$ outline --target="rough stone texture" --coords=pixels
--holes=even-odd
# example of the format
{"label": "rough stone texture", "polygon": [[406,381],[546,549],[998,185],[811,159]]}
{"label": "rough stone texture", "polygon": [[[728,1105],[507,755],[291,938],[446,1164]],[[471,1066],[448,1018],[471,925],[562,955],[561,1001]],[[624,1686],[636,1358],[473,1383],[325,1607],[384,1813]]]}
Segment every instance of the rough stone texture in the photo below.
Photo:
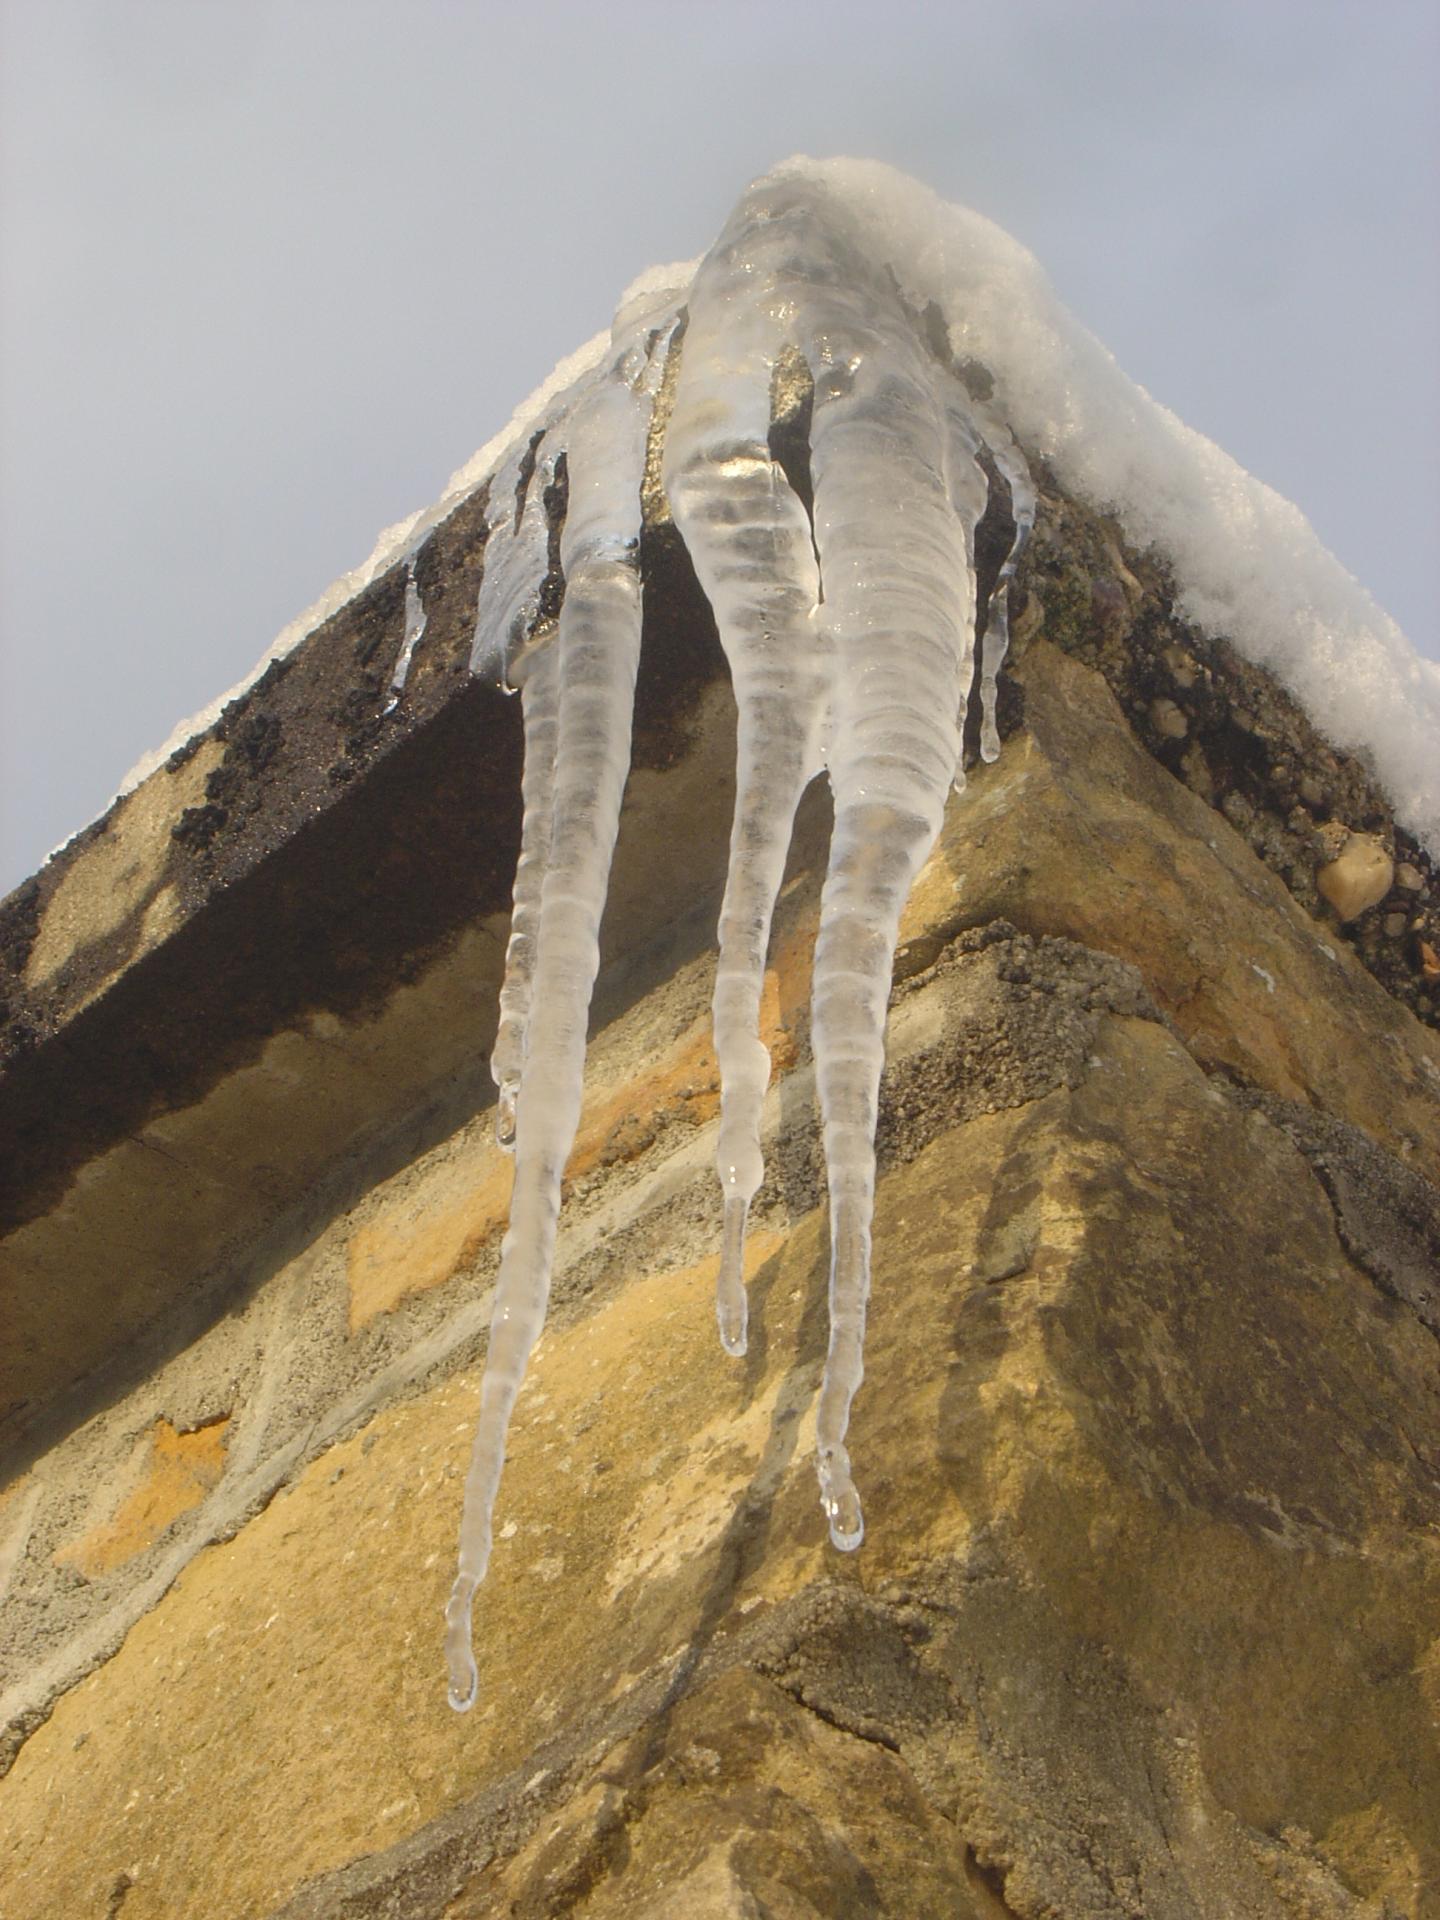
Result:
{"label": "rough stone texture", "polygon": [[[715,1261],[615,1281],[606,1300],[547,1335],[526,1393],[506,1480],[501,1547],[481,1604],[483,1701],[469,1720],[444,1709],[435,1652],[475,1381],[452,1377],[372,1417],[363,1433],[323,1453],[232,1540],[199,1555],[105,1665],[65,1694],[20,1751],[0,1803],[22,1913],[99,1910],[125,1872],[127,1914],[339,1912],[621,1914],[696,1877],[711,1910],[823,1912],[949,1913],[969,1883],[1016,1914],[1415,1913],[1435,1871],[1440,1775],[1434,1728],[1440,1561],[1434,1533],[1440,1416],[1433,1335],[1350,1262],[1324,1189],[1280,1128],[1235,1106],[1158,1023],[1099,1013],[1079,1084],[944,1129],[882,1181],[868,1381],[855,1420],[872,1530],[860,1557],[840,1562],[824,1546],[809,1455],[823,1335],[824,1229],[818,1210],[757,1240],[752,1263],[759,1336],[738,1368],[718,1352],[709,1297]],[[863,1783],[864,1813],[852,1825],[844,1781]]]}
{"label": "rough stone texture", "polygon": [[[446,1709],[439,1640],[509,1175],[492,1143],[485,1067],[514,843],[515,711],[455,670],[480,562],[473,509],[423,562],[434,605],[410,712],[381,724],[399,599],[384,581],[7,906],[0,932],[16,1013],[3,1104],[14,1228],[4,1247],[9,1482],[0,1494],[0,1878],[5,1916],[244,1917],[956,1915],[977,1920],[1423,1920],[1440,1880],[1440,1052],[1415,975],[1375,960],[1396,899],[1426,928],[1433,885],[1351,765],[1326,769],[1277,691],[1175,629],[1157,563],[1121,551],[1097,518],[1049,491],[1004,705],[1006,751],[953,805],[903,922],[881,1120],[874,1309],[853,1437],[870,1532],[854,1558],[827,1547],[813,1473],[814,1400],[824,1353],[826,1240],[806,1005],[828,803],[807,798],[780,910],[763,1016],[777,1071],[764,1114],[769,1174],[753,1227],[751,1352],[730,1362],[714,1333],[716,1076],[707,1019],[734,721],[678,543],[654,512],[646,542],[648,656],[550,1322],[517,1412],[494,1567],[477,1603],[483,1694],[467,1719]],[[1336,821],[1399,852],[1390,895],[1343,933],[1312,884]],[[1301,822],[1244,740],[1285,740]]]}

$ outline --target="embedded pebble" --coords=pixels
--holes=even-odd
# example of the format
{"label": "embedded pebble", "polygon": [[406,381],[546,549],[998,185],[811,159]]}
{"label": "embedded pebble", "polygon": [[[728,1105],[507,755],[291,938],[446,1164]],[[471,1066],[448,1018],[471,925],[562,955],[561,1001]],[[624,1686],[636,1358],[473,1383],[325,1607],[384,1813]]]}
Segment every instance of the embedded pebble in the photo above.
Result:
{"label": "embedded pebble", "polygon": [[1188,689],[1195,685],[1197,677],[1196,663],[1185,649],[1177,644],[1171,644],[1164,649],[1162,657],[1172,679],[1179,688]]}
{"label": "embedded pebble", "polygon": [[1149,710],[1150,719],[1156,730],[1167,738],[1180,739],[1188,735],[1189,723],[1184,711],[1172,700],[1161,697],[1152,701]]}
{"label": "embedded pebble", "polygon": [[1316,878],[1319,891],[1334,908],[1342,922],[1350,921],[1379,902],[1389,892],[1394,879],[1394,864],[1381,842],[1372,835],[1351,833],[1336,858],[1320,868]]}

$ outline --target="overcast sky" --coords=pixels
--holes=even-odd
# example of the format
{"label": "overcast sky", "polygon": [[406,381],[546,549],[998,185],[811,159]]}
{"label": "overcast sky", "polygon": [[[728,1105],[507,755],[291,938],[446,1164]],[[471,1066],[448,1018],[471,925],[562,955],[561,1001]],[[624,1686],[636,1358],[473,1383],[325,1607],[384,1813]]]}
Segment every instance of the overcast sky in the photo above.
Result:
{"label": "overcast sky", "polygon": [[559,358],[607,322],[619,291],[644,265],[703,252],[746,181],[792,151],[880,157],[981,210],[1033,248],[1072,309],[1150,391],[1294,501],[1423,651],[1440,658],[1440,228],[1440,12],[1431,1],[1213,0],[973,0],[556,4],[554,0],[0,0],[0,892],[103,807],[132,762],[247,670],[284,624],[369,551],[380,529],[427,502]]}

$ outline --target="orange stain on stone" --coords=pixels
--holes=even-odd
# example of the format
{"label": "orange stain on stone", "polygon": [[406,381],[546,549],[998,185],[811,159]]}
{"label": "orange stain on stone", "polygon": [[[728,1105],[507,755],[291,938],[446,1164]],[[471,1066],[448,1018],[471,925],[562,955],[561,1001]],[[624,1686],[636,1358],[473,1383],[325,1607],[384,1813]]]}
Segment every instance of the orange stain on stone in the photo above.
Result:
{"label": "orange stain on stone", "polygon": [[[510,1159],[487,1139],[469,1151],[437,1165],[379,1217],[356,1229],[346,1250],[350,1332],[354,1334],[413,1295],[444,1284],[471,1265],[485,1245],[505,1227],[513,1177]],[[566,1188],[601,1168],[638,1159],[671,1124],[702,1126],[719,1111],[719,1077],[708,1012],[688,1026],[642,1077],[593,1088],[586,1099],[566,1174]],[[763,986],[760,1028],[777,1076],[792,1068],[799,1054],[794,1028],[806,983],[796,971],[802,949],[807,955],[812,934],[783,943]]]}
{"label": "orange stain on stone", "polygon": [[91,1580],[119,1567],[155,1543],[174,1521],[200,1504],[224,1475],[229,1419],[228,1414],[189,1431],[177,1430],[162,1416],[137,1448],[141,1481],[123,1499],[109,1520],[94,1526],[55,1553],[56,1563],[73,1567]]}
{"label": "orange stain on stone", "polygon": [[435,1287],[469,1266],[492,1235],[502,1229],[507,1215],[512,1179],[509,1157],[487,1141],[476,1151],[432,1170],[407,1198],[352,1234],[346,1254],[350,1334],[354,1334],[380,1315],[396,1308],[408,1295]]}

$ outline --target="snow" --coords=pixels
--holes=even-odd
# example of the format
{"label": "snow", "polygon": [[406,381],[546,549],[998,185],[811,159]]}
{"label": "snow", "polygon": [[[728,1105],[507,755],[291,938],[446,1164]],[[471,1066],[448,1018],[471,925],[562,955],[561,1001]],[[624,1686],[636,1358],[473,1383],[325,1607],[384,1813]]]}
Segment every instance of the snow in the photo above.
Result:
{"label": "snow", "polygon": [[[1302,513],[1126,377],[1104,346],[1066,311],[1033,254],[994,223],[879,162],[797,156],[775,170],[804,176],[843,203],[873,257],[889,265],[912,300],[941,306],[957,357],[981,360],[997,382],[996,408],[1026,447],[1048,460],[1067,489],[1114,514],[1134,545],[1159,549],[1174,566],[1180,614],[1277,674],[1335,746],[1362,756],[1385,788],[1401,822],[1440,858],[1440,664],[1419,657],[1395,623],[1325,548]],[[418,547],[431,530],[491,476],[514,441],[526,439],[557,398],[595,369],[611,341],[607,330],[570,355],[450,481],[439,501],[382,533],[368,560],[338,580],[278,636],[246,678],[178,727],[127,774],[116,799],[131,790],[325,619]],[[619,308],[681,294],[697,263],[650,268],[627,287]]]}

